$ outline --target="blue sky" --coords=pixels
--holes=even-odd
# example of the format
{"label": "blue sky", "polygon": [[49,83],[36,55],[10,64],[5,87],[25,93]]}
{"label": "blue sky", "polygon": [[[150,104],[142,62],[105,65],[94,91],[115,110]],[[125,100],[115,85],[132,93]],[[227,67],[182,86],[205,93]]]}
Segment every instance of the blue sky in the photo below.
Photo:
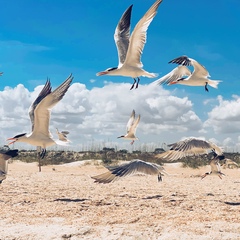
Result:
{"label": "blue sky", "polygon": [[[131,94],[137,95],[137,91],[157,79],[141,78],[140,87],[133,93],[129,91],[129,87],[132,82],[131,78],[106,76],[96,77],[96,73],[109,67],[118,66],[118,58],[113,36],[117,24],[122,14],[129,6],[133,4],[131,23],[131,31],[143,15],[154,2],[149,0],[97,1],[78,0],[38,1],[10,1],[2,1],[0,41],[0,70],[5,74],[1,77],[0,88],[2,92],[6,86],[13,88],[22,83],[29,92],[33,92],[36,87],[45,83],[47,76],[51,79],[52,85],[57,86],[72,72],[74,76],[74,83],[83,84],[87,91],[97,88],[104,90],[107,84],[130,84],[121,90]],[[192,109],[203,122],[209,118],[209,113],[219,105],[219,96],[229,102],[234,101],[232,95],[239,95],[240,62],[239,58],[240,52],[239,44],[240,40],[239,16],[240,4],[239,0],[216,1],[163,0],[154,19],[148,28],[147,40],[142,57],[145,70],[158,73],[160,77],[166,74],[176,66],[167,62],[181,55],[186,55],[196,60],[206,67],[213,80],[223,80],[218,89],[210,88],[207,94],[202,87],[197,88],[182,86],[168,86],[158,88],[169,91],[169,96],[175,96],[181,99],[187,97],[192,103]],[[125,120],[129,116],[134,105],[129,107],[124,111]],[[178,141],[179,136],[172,136],[168,141]],[[10,127],[7,134],[15,135]],[[237,139],[236,130],[234,130],[234,138]],[[91,133],[91,138],[95,140],[95,135]],[[72,128],[68,124],[63,127]],[[187,136],[187,131],[181,134]],[[215,131],[216,137],[220,136]],[[113,132],[111,138],[115,138]]]}

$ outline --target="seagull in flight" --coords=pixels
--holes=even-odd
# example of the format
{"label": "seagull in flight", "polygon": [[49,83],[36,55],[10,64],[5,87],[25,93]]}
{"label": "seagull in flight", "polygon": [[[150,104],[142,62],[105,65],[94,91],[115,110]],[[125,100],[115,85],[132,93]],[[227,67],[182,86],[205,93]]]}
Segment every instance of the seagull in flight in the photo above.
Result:
{"label": "seagull in flight", "polygon": [[169,150],[163,153],[159,154],[156,155],[157,158],[165,159],[171,161],[177,160],[180,159],[184,157],[190,156],[208,154],[206,153],[212,152],[214,156],[214,159],[210,161],[211,171],[212,172],[206,173],[202,177],[203,179],[206,175],[213,174],[217,174],[221,179],[221,175],[223,175],[220,170],[219,161],[224,159],[225,157],[223,154],[222,148],[221,148],[215,144],[209,141],[199,139],[195,138],[186,138],[188,139],[171,144],[167,146],[171,148]]}
{"label": "seagull in flight", "polygon": [[162,0],[157,0],[139,21],[130,36],[130,21],[131,17],[132,5],[124,12],[115,30],[114,37],[115,43],[117,48],[119,61],[118,67],[113,67],[97,73],[96,76],[107,75],[114,75],[132,77],[134,81],[130,89],[137,88],[140,80],[140,76],[152,78],[157,77],[157,74],[148,72],[143,69],[143,65],[141,61],[141,57],[146,40],[147,34],[147,30],[150,24],[157,13],[157,10]]}
{"label": "seagull in flight", "polygon": [[60,133],[57,127],[56,129],[58,136],[59,140],[65,142],[70,142],[70,141],[67,137],[67,136],[69,133],[69,131],[61,131]]}
{"label": "seagull in flight", "polygon": [[222,160],[221,158],[219,159],[219,156],[216,154],[212,160],[210,162],[211,171],[209,172],[207,172],[201,176],[201,179],[205,178],[208,175],[216,175],[221,179],[223,178],[221,177],[226,175],[225,174],[221,172],[219,161],[220,160]]}
{"label": "seagull in flight", "polygon": [[151,175],[158,175],[158,181],[162,181],[162,176],[164,176],[164,174],[168,175],[168,174],[163,167],[157,164],[153,163],[146,162],[138,159],[135,159],[131,161],[131,162],[123,164],[119,166],[107,166],[108,171],[99,175],[91,177],[96,181],[94,182],[103,183],[108,183],[113,182],[120,179],[121,177],[125,177],[129,175],[132,175],[136,173],[141,173]]}
{"label": "seagull in flight", "polygon": [[127,125],[127,133],[124,135],[117,137],[119,138],[123,138],[128,140],[132,140],[131,145],[133,144],[135,140],[137,140],[139,139],[135,136],[137,127],[139,123],[140,119],[140,115],[139,114],[136,120],[135,117],[135,110],[133,110],[130,117],[128,122]]}
{"label": "seagull in flight", "polygon": [[6,140],[13,140],[8,145],[12,144],[16,142],[24,142],[32,145],[37,147],[39,154],[40,158],[44,158],[46,152],[46,148],[53,145],[57,144],[62,145],[67,145],[62,141],[53,139],[51,134],[49,130],[49,126],[51,111],[54,106],[61,100],[67,91],[73,79],[72,74],[58,87],[53,92],[52,90],[50,81],[48,78],[42,90],[36,99],[31,105],[29,109],[29,114],[32,125],[32,132],[29,134],[25,133],[19,134]]}
{"label": "seagull in flight", "polygon": [[[209,78],[210,76],[208,72],[204,66],[203,66],[195,60],[186,56],[181,56],[170,61],[169,63],[175,63],[180,65],[172,70],[172,71],[154,82],[160,85],[166,84],[169,85],[178,84],[190,86],[204,86],[206,91],[208,92],[208,85],[214,88],[217,88],[219,83],[222,81],[218,80],[210,80]],[[187,67],[187,66],[191,66],[195,69],[194,70],[191,74],[191,72]]]}
{"label": "seagull in flight", "polygon": [[6,145],[3,146],[5,147],[1,147],[0,150],[0,183],[1,185],[2,181],[6,179],[6,177],[8,169],[8,159],[18,156],[18,149],[14,149],[12,150]]}
{"label": "seagull in flight", "polygon": [[169,161],[172,161],[180,159],[184,157],[190,156],[208,154],[206,153],[212,152],[216,153],[219,156],[223,156],[223,153],[222,148],[218,147],[217,145],[209,141],[204,140],[196,138],[188,138],[186,139],[172,144],[166,145],[171,148],[167,151],[156,155],[157,158],[165,159]]}

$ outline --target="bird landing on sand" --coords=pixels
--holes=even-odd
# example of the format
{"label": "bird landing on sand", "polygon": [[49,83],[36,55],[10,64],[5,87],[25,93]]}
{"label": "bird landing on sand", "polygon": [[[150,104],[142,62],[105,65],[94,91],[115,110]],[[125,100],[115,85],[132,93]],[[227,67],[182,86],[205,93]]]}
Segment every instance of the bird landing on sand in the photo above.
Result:
{"label": "bird landing on sand", "polygon": [[194,156],[206,154],[210,152],[214,153],[214,159],[210,161],[211,171],[210,173],[206,173],[206,175],[213,174],[223,175],[220,170],[219,161],[223,160],[226,157],[224,157],[222,149],[215,144],[209,141],[199,139],[195,138],[186,138],[188,139],[171,144],[167,146],[171,148],[169,150],[163,153],[159,154],[156,155],[157,158],[164,159],[170,161],[172,161],[180,159],[184,157],[190,156]]}
{"label": "bird landing on sand", "polygon": [[[218,80],[211,80],[207,77],[211,77],[205,67],[200,64],[195,60],[186,56],[182,56],[177,58],[170,61],[169,63],[174,63],[179,64],[181,65],[175,68],[169,73],[154,82],[160,85],[166,84],[169,85],[178,84],[190,86],[204,86],[206,91],[208,92],[208,85],[214,88],[217,88],[218,84],[222,81]],[[185,66],[194,66],[194,70],[191,74],[191,71]]]}
{"label": "bird landing on sand", "polygon": [[135,136],[137,127],[139,123],[140,119],[140,115],[139,114],[136,120],[135,117],[135,110],[133,110],[131,114],[130,118],[127,124],[127,131],[126,135],[122,135],[117,138],[121,138],[129,140],[132,140],[131,145],[133,144],[135,140],[137,140],[139,139]]}
{"label": "bird landing on sand", "polygon": [[147,30],[150,24],[157,13],[157,10],[162,0],[157,0],[149,9],[142,18],[138,22],[130,37],[130,21],[131,17],[132,5],[124,12],[115,30],[114,38],[118,53],[119,62],[118,67],[114,67],[106,69],[105,71],[99,72],[96,74],[97,76],[106,75],[114,75],[132,77],[134,81],[130,89],[130,90],[134,88],[135,84],[137,89],[140,80],[140,76],[152,78],[158,76],[154,73],[150,73],[142,69],[143,65],[141,61],[141,57],[146,40],[147,34]]}
{"label": "bird landing on sand", "polygon": [[108,183],[113,182],[120,179],[121,177],[125,177],[129,175],[132,175],[136,173],[141,173],[151,175],[157,175],[158,177],[158,181],[162,181],[162,176],[164,176],[164,174],[168,175],[168,174],[163,167],[157,164],[153,163],[146,162],[138,159],[135,159],[128,163],[120,165],[121,166],[107,166],[107,167],[109,171],[99,175],[91,177],[96,181],[94,182],[103,183]]}

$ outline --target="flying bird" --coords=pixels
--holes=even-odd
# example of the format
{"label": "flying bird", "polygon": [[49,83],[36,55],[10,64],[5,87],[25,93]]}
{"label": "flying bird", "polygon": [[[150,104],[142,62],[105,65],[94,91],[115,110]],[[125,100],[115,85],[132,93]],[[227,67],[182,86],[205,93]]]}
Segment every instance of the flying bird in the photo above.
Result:
{"label": "flying bird", "polygon": [[133,110],[131,114],[130,118],[127,124],[127,133],[124,135],[117,137],[119,138],[123,138],[128,140],[132,140],[131,145],[133,144],[135,140],[137,140],[139,139],[135,136],[137,127],[139,123],[140,119],[140,115],[139,114],[136,120],[135,117],[135,110]]}
{"label": "flying bird", "polygon": [[0,76],[4,75],[3,74],[3,72],[0,72]]}
{"label": "flying bird", "polygon": [[67,137],[67,135],[70,133],[68,131],[64,131],[58,132],[60,131],[56,128],[57,133],[58,135],[58,139],[61,141],[66,142],[70,142],[70,141]]}
{"label": "flying bird", "polygon": [[156,155],[157,158],[165,159],[169,161],[172,161],[180,159],[187,156],[199,155],[206,154],[210,152],[214,152],[215,153],[219,156],[223,156],[223,152],[222,149],[215,144],[209,141],[199,139],[195,138],[188,138],[186,139],[172,144],[166,145],[171,148],[169,150],[162,153]]}
{"label": "flying bird", "polygon": [[168,174],[163,167],[157,164],[153,163],[146,162],[138,159],[135,159],[128,163],[120,165],[121,166],[107,166],[107,167],[109,171],[106,172],[102,174],[95,176],[91,177],[96,181],[94,182],[103,183],[108,183],[113,182],[120,179],[121,177],[125,177],[129,175],[132,175],[136,173],[141,173],[151,175],[157,175],[158,177],[158,181],[162,181],[162,177],[164,174],[168,175]]}
{"label": "flying bird", "polygon": [[46,83],[42,90],[36,99],[31,105],[29,109],[29,114],[32,125],[32,132],[29,134],[24,133],[20,134],[6,140],[13,140],[8,145],[18,142],[24,142],[36,146],[39,151],[39,155],[42,159],[45,156],[47,147],[57,144],[61,145],[65,145],[64,141],[54,140],[49,130],[49,126],[51,111],[54,106],[61,100],[67,91],[73,79],[72,73],[60,86],[53,91],[51,89],[51,84],[49,79],[47,79]]}
{"label": "flying bird", "polygon": [[[172,71],[154,82],[160,85],[166,84],[169,85],[178,84],[190,86],[204,86],[206,91],[208,92],[208,85],[214,88],[217,88],[219,83],[222,81],[218,80],[210,80],[209,78],[210,76],[208,72],[204,66],[203,66],[195,60],[186,56],[181,56],[170,61],[169,63],[175,63],[180,65],[172,70]],[[185,66],[193,66],[194,70],[191,74],[191,71]]]}
{"label": "flying bird", "polygon": [[221,172],[219,161],[219,158],[218,160],[217,156],[213,158],[210,162],[211,171],[209,172],[207,172],[201,176],[201,179],[205,178],[208,175],[216,175],[221,179],[223,178],[221,177],[226,175],[225,174]]}
{"label": "flying bird", "polygon": [[4,145],[6,146],[0,148],[0,183],[1,185],[2,181],[6,179],[6,177],[8,169],[8,159],[18,156],[18,150],[16,149],[11,150],[8,146]]}
{"label": "flying bird", "polygon": [[162,0],[157,0],[139,21],[130,36],[130,21],[131,17],[132,5],[124,12],[115,30],[114,37],[115,42],[117,49],[119,62],[118,67],[113,67],[97,73],[96,76],[107,75],[114,75],[132,77],[134,81],[130,89],[137,88],[140,80],[140,76],[152,78],[157,76],[157,74],[148,72],[143,69],[143,65],[141,61],[141,57],[146,40],[147,34],[147,30],[150,24],[157,13],[157,10]]}
{"label": "flying bird", "polygon": [[171,144],[167,146],[171,148],[169,150],[163,153],[159,154],[156,155],[157,158],[165,159],[171,161],[177,160],[187,156],[192,156],[196,155],[196,156],[209,153],[210,152],[212,152],[214,156],[214,159],[210,161],[211,171],[212,172],[206,173],[202,177],[203,179],[206,175],[213,174],[217,174],[221,179],[221,175],[225,174],[221,173],[220,168],[219,161],[224,159],[226,157],[224,157],[222,149],[215,144],[209,141],[199,139],[195,138],[186,138],[188,139]]}

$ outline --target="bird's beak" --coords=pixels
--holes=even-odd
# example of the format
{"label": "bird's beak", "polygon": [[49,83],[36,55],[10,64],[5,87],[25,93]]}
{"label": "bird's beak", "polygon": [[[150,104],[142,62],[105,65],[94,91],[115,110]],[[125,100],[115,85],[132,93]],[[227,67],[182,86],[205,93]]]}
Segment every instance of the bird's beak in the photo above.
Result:
{"label": "bird's beak", "polygon": [[13,141],[7,144],[10,145],[16,142],[17,139],[13,138],[8,138],[7,141],[11,141],[11,140]]}
{"label": "bird's beak", "polygon": [[101,71],[103,72],[99,72],[95,75],[98,76],[99,76],[107,74],[107,72],[105,71]]}
{"label": "bird's beak", "polygon": [[177,82],[170,82],[169,85],[173,85],[178,83]]}

